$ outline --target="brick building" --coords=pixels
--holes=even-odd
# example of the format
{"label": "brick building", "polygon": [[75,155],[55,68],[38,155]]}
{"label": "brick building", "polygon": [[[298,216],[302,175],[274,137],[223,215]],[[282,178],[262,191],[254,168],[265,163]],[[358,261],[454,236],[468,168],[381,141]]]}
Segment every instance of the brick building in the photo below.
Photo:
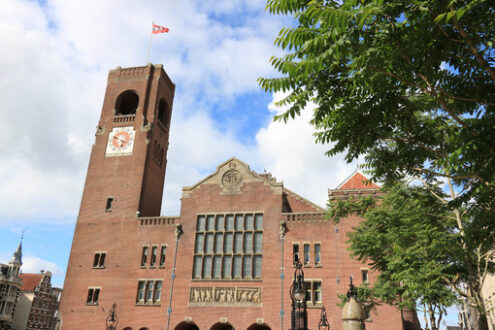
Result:
{"label": "brick building", "polygon": [[58,314],[59,299],[61,295],[61,289],[52,287],[51,282],[52,273],[48,271],[42,271],[38,274],[19,274],[22,281],[20,289],[18,300],[12,324],[15,329],[30,330],[38,329],[53,330],[57,330],[59,325]]}
{"label": "brick building", "polygon": [[[111,307],[115,303],[119,330],[192,329],[286,329],[290,327],[290,306],[289,289],[292,281],[295,255],[303,262],[307,292],[309,328],[317,328],[321,307],[326,307],[331,329],[342,329],[341,311],[337,306],[337,295],[347,292],[350,275],[357,281],[374,281],[375,275],[368,267],[352,259],[346,249],[346,233],[361,220],[353,215],[336,226],[324,218],[323,209],[288,189],[268,173],[257,174],[239,159],[231,158],[218,166],[215,172],[194,185],[183,188],[180,216],[159,217],[167,160],[169,127],[175,86],[160,65],[150,65],[142,67],[110,70],[100,121],[97,128],[71,251],[60,309],[63,329],[103,329]],[[367,329],[402,329],[401,313],[391,306],[383,305],[370,312]],[[378,186],[365,184],[357,172],[337,189],[330,191],[330,198],[344,198],[350,194],[377,194]]]}

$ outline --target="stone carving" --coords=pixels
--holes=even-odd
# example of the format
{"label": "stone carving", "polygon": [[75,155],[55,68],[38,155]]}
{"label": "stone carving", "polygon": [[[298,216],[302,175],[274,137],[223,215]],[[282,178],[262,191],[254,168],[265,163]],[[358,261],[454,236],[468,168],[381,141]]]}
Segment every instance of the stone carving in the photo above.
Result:
{"label": "stone carving", "polygon": [[261,305],[261,287],[192,287],[190,290],[190,296],[189,303],[193,305],[203,305],[208,306],[217,305],[238,306]]}
{"label": "stone carving", "polygon": [[222,177],[222,183],[226,188],[231,189],[232,189],[238,186],[241,182],[241,177],[240,172],[234,169],[233,169],[226,171]]}

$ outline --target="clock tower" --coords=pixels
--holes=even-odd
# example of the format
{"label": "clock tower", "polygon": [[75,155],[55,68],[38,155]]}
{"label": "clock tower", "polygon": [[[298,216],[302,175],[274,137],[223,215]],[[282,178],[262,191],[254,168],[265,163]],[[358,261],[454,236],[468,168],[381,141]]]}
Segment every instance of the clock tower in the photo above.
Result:
{"label": "clock tower", "polygon": [[166,157],[168,145],[170,119],[175,87],[160,65],[150,65],[144,67],[124,68],[119,67],[109,72],[106,93],[91,156],[79,214],[79,221],[101,217],[102,222],[106,218],[135,216],[137,211],[140,216],[159,216],[167,161]]}
{"label": "clock tower", "polygon": [[133,305],[136,281],[122,281],[122,274],[135,275],[142,242],[136,239],[138,230],[136,223],[138,218],[152,218],[160,215],[169,140],[169,129],[175,86],[160,65],[149,64],[141,67],[123,68],[118,67],[109,72],[106,91],[92,149],[78,217],[76,224],[60,308],[63,329],[89,329],[90,320],[96,324],[104,324],[106,315],[101,309],[106,310],[116,301],[120,307]]}

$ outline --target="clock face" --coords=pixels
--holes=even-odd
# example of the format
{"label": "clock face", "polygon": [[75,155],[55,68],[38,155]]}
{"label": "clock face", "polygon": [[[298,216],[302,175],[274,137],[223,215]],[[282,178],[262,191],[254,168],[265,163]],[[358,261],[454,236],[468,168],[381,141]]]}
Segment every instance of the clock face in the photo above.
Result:
{"label": "clock face", "polygon": [[133,150],[135,134],[135,129],[132,126],[128,127],[121,127],[113,128],[112,132],[110,132],[107,145],[106,154],[104,154],[108,157],[115,156],[120,156],[131,155]]}

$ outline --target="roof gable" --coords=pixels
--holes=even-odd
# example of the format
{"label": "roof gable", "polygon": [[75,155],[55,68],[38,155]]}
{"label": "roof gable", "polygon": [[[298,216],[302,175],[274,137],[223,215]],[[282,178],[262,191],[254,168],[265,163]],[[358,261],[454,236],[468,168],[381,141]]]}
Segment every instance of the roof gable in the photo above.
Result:
{"label": "roof gable", "polygon": [[337,189],[341,190],[364,189],[380,189],[380,186],[372,182],[367,182],[369,179],[361,173],[358,171],[356,171],[352,174],[337,187]]}
{"label": "roof gable", "polygon": [[20,290],[23,291],[34,291],[41,281],[43,277],[43,275],[39,274],[22,274],[22,272],[19,276],[22,281],[22,284]]}

